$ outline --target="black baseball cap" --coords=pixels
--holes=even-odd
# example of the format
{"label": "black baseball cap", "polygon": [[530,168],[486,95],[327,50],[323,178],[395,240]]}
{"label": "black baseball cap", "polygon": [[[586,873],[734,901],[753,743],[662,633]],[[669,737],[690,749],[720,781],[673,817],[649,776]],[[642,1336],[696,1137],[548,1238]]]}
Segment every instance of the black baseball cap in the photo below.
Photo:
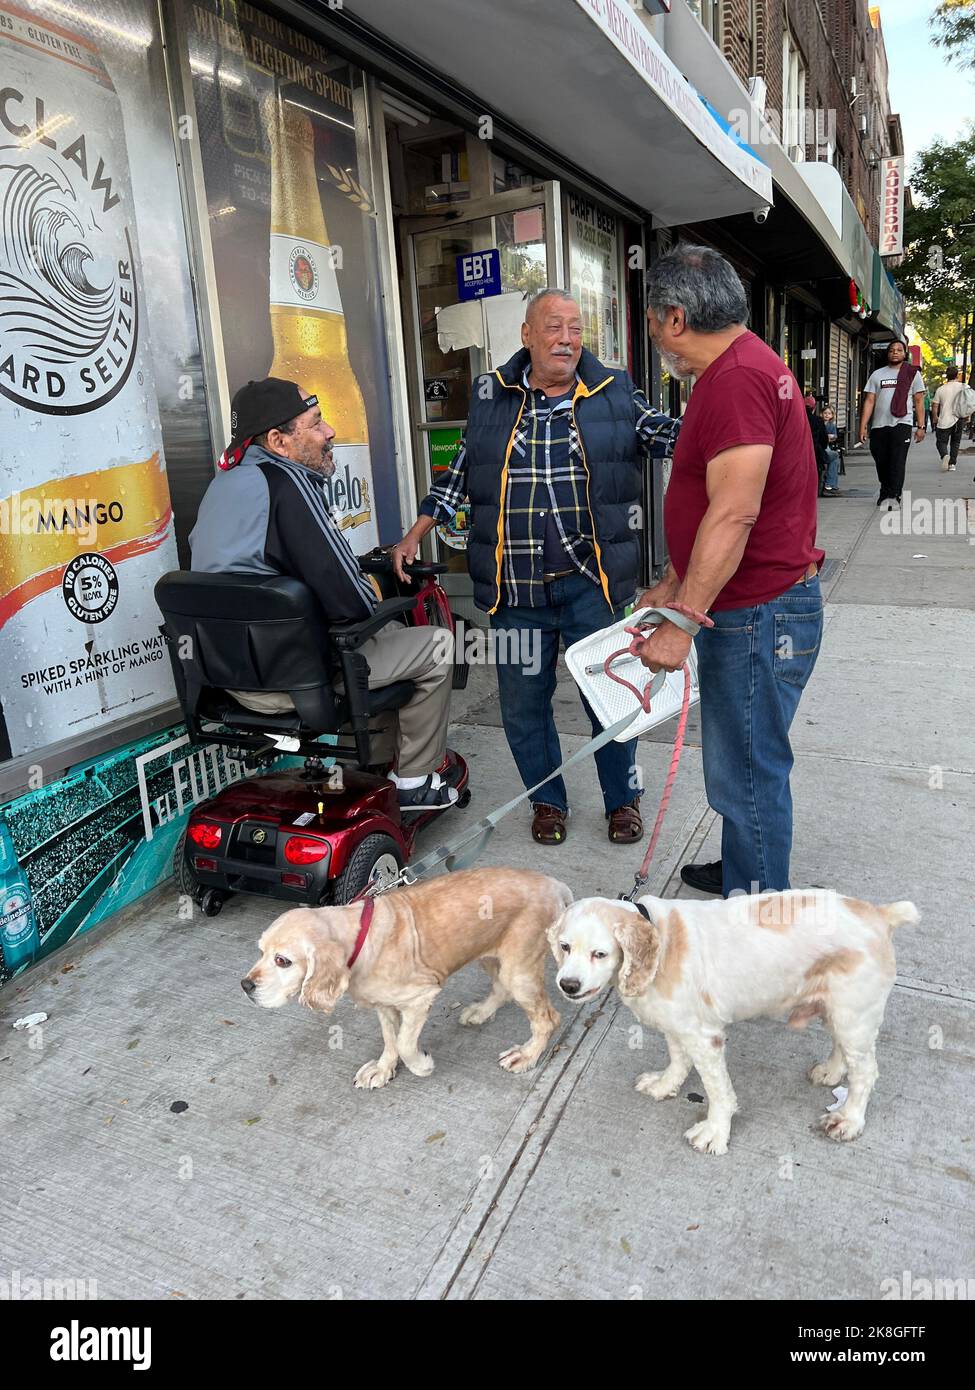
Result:
{"label": "black baseball cap", "polygon": [[240,445],[243,441],[282,425],[318,404],[317,396],[303,397],[297,383],[270,377],[260,381],[250,381],[236,392],[231,402],[231,446]]}

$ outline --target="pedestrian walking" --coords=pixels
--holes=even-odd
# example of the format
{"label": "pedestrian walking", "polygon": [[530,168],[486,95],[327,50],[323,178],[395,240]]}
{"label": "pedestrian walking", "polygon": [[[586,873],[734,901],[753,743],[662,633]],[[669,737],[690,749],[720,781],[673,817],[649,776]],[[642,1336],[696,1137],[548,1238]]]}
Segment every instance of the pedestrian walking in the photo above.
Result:
{"label": "pedestrian walking", "polygon": [[966,421],[971,412],[961,413],[964,407],[959,403],[959,397],[965,393],[966,389],[959,376],[959,368],[955,365],[949,365],[945,372],[945,383],[938,388],[932,402],[932,416],[942,471],[955,471],[960,444]]}
{"label": "pedestrian walking", "polygon": [[895,338],[887,348],[887,364],[872,373],[865,386],[861,413],[859,436],[861,443],[868,443],[876,466],[880,488],[877,507],[887,501],[889,510],[901,502],[908,450],[912,436],[911,421],[913,403],[914,440],[920,442],[924,437],[924,383],[920,373],[909,359],[906,342]]}
{"label": "pedestrian walking", "polygon": [[[825,553],[816,546],[817,474],[812,436],[799,384],[781,359],[747,327],[747,297],[736,271],[717,251],[682,243],[653,264],[648,274],[648,321],[653,341],[670,374],[695,380],[683,420],[665,500],[664,522],[670,562],[662,581],[639,598],[639,606],[682,602],[697,612],[709,611],[715,624],[695,637],[700,673],[703,769],[708,802],[722,817],[722,858],[716,863],[683,865],[682,880],[706,892],[728,894],[788,889],[793,827],[790,727],[817,658],[822,632],[822,602],[818,572]],[[666,621],[641,646],[641,660],[652,670],[677,670],[686,659],[692,638]]]}

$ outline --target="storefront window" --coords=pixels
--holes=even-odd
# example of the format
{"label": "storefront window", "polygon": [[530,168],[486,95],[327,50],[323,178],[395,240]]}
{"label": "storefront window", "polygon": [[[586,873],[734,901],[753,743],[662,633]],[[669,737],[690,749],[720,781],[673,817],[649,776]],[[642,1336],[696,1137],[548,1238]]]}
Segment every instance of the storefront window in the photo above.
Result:
{"label": "storefront window", "polygon": [[159,574],[178,566],[177,547],[191,524],[211,459],[156,6],[143,0],[98,4],[0,0],[0,120],[5,157],[0,172],[0,298],[4,299],[0,385],[0,757],[26,755],[88,734],[171,701],[173,689],[152,591]]}
{"label": "storefront window", "polygon": [[199,140],[228,390],[270,375],[292,380],[319,397],[324,415],[337,431],[335,476],[328,482],[331,503],[357,554],[400,536],[400,526],[386,345],[362,74],[313,38],[254,8],[227,0],[196,0],[181,6],[181,37],[188,57]]}
{"label": "storefront window", "polygon": [[470,185],[465,134],[461,131],[457,131],[450,136],[405,144],[403,152],[404,168],[409,195],[409,211],[413,213],[435,212],[441,207],[470,199]]}
{"label": "storefront window", "polygon": [[574,194],[567,194],[566,202],[569,277],[572,293],[581,310],[584,345],[607,366],[626,367],[625,307],[622,286],[621,243],[618,218],[590,201]]}

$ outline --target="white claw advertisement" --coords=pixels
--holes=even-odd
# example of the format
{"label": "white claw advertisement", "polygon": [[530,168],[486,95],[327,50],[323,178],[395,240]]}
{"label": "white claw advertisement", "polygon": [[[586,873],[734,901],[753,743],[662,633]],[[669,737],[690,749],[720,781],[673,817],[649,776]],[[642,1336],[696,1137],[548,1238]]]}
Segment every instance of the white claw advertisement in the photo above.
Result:
{"label": "white claw advertisement", "polygon": [[89,39],[54,21],[39,20],[0,0],[0,696],[10,754],[22,754],[172,698],[172,685],[152,589],[159,574],[178,565],[151,357],[121,106],[99,50]]}

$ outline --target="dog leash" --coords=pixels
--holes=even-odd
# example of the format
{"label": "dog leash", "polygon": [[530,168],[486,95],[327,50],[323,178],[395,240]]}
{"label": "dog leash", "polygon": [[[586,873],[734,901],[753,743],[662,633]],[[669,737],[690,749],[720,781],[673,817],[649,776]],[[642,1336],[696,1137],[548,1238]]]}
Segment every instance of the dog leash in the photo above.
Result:
{"label": "dog leash", "polygon": [[[633,693],[638,703],[634,709],[604,729],[533,786],[494,810],[475,824],[401,869],[396,876],[371,883],[352,900],[373,899],[396,887],[412,885],[443,864],[450,873],[465,868],[478,858],[499,822],[551,780],[618,737],[641,714],[649,711],[651,701],[666,678],[666,671],[657,672],[643,691],[611,669],[617,660],[639,658],[639,647],[662,621],[669,621],[693,637],[705,626],[714,626],[711,619],[684,604],[642,610],[635,618],[634,624],[624,629],[632,638],[631,643],[608,656],[600,668],[607,676]],[[669,803],[683,745],[690,701],[691,681],[687,663],[683,665],[684,693],[671,763],[648,850],[635,877],[629,900],[644,886]],[[361,949],[371,917],[364,912],[353,960]]]}
{"label": "dog leash", "polygon": [[[620,658],[639,659],[639,648],[647,638],[646,627],[656,628],[664,617],[694,637],[702,626],[713,626],[713,620],[684,605],[666,610],[653,610],[653,619],[644,614],[635,625],[623,629],[633,639],[629,645],[610,655],[602,666],[606,675],[632,692],[639,702],[639,709],[649,713],[652,699],[666,673],[660,671],[642,692],[634,685],[611,669],[612,663]],[[689,666],[685,661],[681,669],[683,673],[683,695],[670,766],[647,851],[634,878],[634,885],[628,894],[620,893],[620,899],[632,902],[649,880],[649,871],[670,801],[684,743],[691,693],[691,678]]]}

